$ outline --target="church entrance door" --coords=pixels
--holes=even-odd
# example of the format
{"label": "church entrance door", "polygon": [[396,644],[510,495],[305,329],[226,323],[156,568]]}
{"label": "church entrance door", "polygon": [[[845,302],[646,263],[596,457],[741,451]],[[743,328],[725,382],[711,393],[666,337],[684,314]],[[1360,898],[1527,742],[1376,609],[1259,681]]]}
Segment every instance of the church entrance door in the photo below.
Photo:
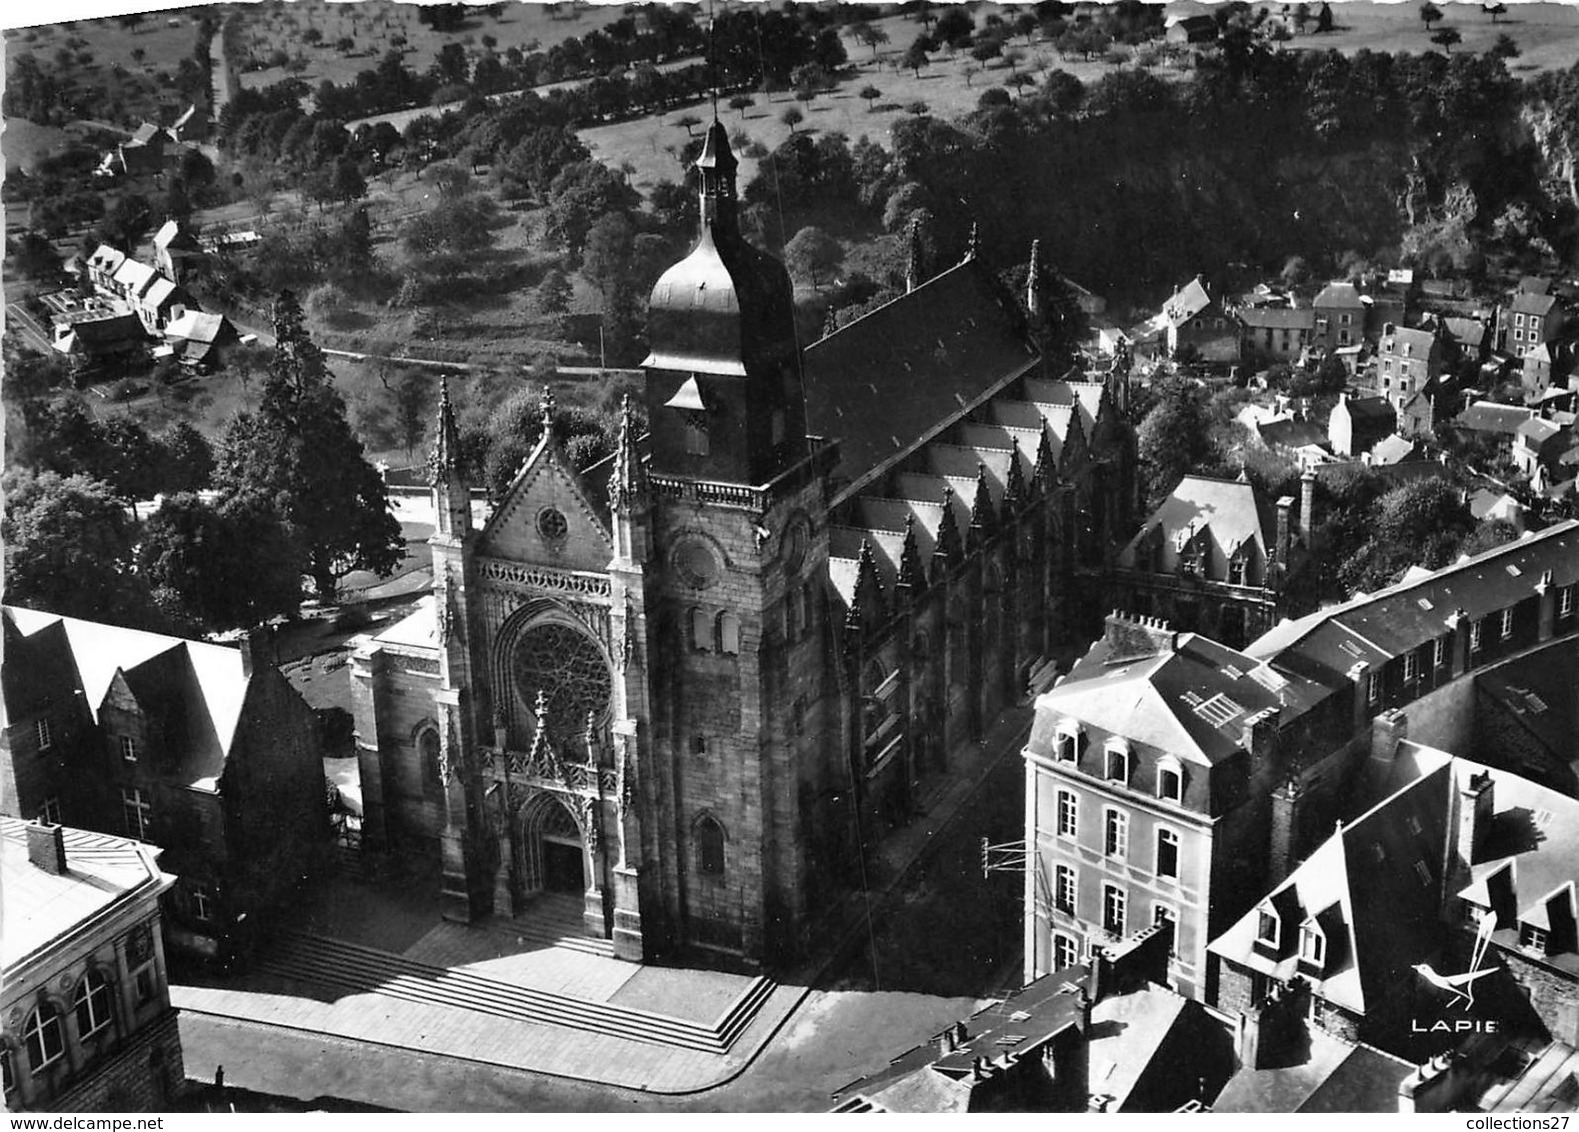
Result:
{"label": "church entrance door", "polygon": [[546,891],[579,894],[585,890],[583,859],[583,848],[579,842],[571,842],[544,837],[543,842],[543,886]]}
{"label": "church entrance door", "polygon": [[587,873],[587,855],[580,829],[574,817],[564,803],[554,796],[545,794],[527,808],[522,815],[523,887],[527,894],[543,891],[581,894],[590,886]]}

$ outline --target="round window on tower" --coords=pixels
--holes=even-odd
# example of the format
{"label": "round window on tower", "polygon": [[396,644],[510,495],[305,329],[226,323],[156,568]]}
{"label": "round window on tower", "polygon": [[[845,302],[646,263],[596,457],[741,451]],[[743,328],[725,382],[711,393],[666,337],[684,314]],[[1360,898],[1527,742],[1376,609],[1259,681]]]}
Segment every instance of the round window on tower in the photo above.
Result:
{"label": "round window on tower", "polygon": [[693,536],[685,539],[676,546],[672,560],[674,568],[681,581],[692,589],[707,589],[716,583],[723,574],[723,565],[713,547],[703,538]]}
{"label": "round window on tower", "polygon": [[809,540],[809,525],[804,517],[797,517],[792,522],[784,534],[782,555],[786,571],[792,574],[799,570],[804,558]]}
{"label": "round window on tower", "polygon": [[563,513],[555,508],[549,507],[542,510],[537,517],[537,528],[542,537],[551,542],[559,542],[566,537],[568,530],[567,520]]}

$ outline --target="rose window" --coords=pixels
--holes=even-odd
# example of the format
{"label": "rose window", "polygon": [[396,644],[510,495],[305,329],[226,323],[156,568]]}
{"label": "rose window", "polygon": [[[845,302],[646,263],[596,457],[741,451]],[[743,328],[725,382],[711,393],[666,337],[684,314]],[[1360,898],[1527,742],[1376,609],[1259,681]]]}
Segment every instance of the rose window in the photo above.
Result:
{"label": "rose window", "polygon": [[550,735],[560,743],[583,736],[589,711],[601,722],[609,711],[612,687],[610,673],[599,647],[582,632],[565,625],[551,623],[533,627],[522,635],[513,654],[513,674],[517,692],[529,709],[535,709],[539,691],[543,692]]}

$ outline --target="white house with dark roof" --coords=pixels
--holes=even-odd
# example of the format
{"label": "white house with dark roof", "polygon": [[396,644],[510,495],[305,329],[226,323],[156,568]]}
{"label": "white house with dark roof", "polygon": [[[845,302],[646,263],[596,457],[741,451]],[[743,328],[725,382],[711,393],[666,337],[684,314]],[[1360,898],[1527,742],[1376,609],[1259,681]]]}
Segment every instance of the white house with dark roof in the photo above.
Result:
{"label": "white house with dark roof", "polygon": [[0,818],[0,1019],[0,1067],[6,1111],[97,1112],[159,1111],[168,1108],[184,1084],[181,1042],[169,999],[159,901],[175,881],[158,868],[159,849],[133,840],[50,824]]}
{"label": "white house with dark roof", "polygon": [[1194,356],[1205,362],[1220,363],[1237,363],[1242,355],[1239,320],[1211,295],[1202,277],[1198,276],[1180,287],[1163,305],[1160,315],[1166,334],[1167,348],[1171,356]]}
{"label": "white house with dark roof", "polygon": [[1557,296],[1546,292],[1537,293],[1521,290],[1514,294],[1508,303],[1499,313],[1496,334],[1497,345],[1501,349],[1516,356],[1521,356],[1537,346],[1558,339],[1566,323],[1566,312]]}

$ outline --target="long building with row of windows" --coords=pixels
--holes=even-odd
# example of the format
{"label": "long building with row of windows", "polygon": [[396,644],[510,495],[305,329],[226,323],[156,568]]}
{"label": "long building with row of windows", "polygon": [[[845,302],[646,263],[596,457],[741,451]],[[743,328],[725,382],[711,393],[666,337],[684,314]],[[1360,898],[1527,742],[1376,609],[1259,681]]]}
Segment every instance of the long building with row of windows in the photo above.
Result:
{"label": "long building with row of windows", "polygon": [[[1395,731],[1449,750],[1470,750],[1488,703],[1510,721],[1511,690],[1500,674],[1578,629],[1579,522],[1568,521],[1436,572],[1418,571],[1394,586],[1277,626],[1239,652],[1150,618],[1112,614],[1104,636],[1058,685],[1038,698],[1034,728],[1026,748],[1025,976],[1028,981],[1076,961],[1096,947],[1163,918],[1175,923],[1174,984],[1183,993],[1213,1001],[1217,980],[1206,947],[1290,871],[1330,829],[1376,789],[1370,753]],[[1572,788],[1571,751],[1538,749],[1540,730],[1525,729],[1519,744],[1497,743],[1514,770]]]}

